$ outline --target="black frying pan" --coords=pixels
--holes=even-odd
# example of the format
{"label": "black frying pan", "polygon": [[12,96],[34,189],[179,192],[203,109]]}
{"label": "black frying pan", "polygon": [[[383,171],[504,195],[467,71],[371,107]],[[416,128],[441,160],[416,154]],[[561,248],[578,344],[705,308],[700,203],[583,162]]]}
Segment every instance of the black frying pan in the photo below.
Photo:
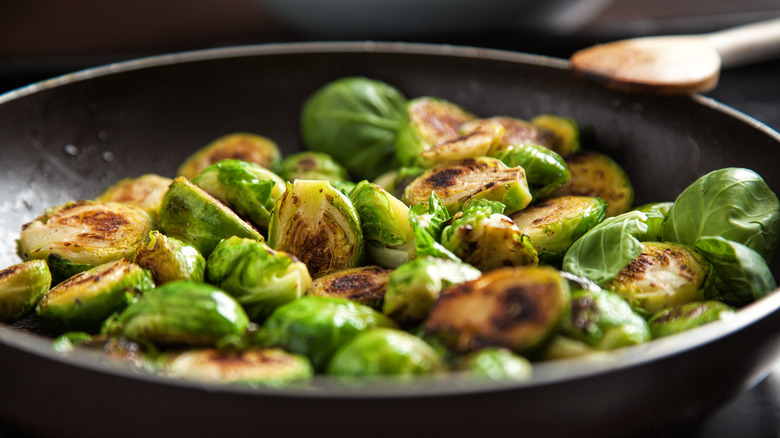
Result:
{"label": "black frying pan", "polygon": [[[91,198],[118,178],[154,172],[170,176],[185,157],[214,138],[233,131],[252,131],[274,139],[289,153],[299,149],[298,116],[302,101],[326,82],[345,75],[363,75],[396,84],[407,96],[436,95],[460,104],[478,115],[510,115],[526,118],[545,112],[571,116],[593,131],[588,147],[610,154],[627,169],[636,187],[638,203],[671,199],[700,175],[719,167],[740,166],[757,170],[777,192],[780,183],[780,136],[757,122],[703,97],[658,97],[616,94],[573,79],[563,61],[498,51],[423,45],[360,43],[255,46],[164,56],[90,70],[44,82],[0,96],[0,238],[0,267],[17,263],[13,244],[21,225],[42,213],[43,209],[69,200]],[[452,379],[419,382],[405,386],[342,387],[327,380],[315,382],[316,389],[258,389],[215,386],[169,380],[105,364],[86,353],[63,357],[51,352],[47,338],[0,325],[0,417],[35,433],[80,436],[137,436],[144,433],[204,436],[338,434],[348,436],[455,436],[494,433],[521,435],[616,435],[663,430],[697,422],[769,373],[780,352],[780,294],[774,294],[743,309],[731,321],[715,323],[678,336],[598,357],[541,364],[530,382],[474,385]]]}

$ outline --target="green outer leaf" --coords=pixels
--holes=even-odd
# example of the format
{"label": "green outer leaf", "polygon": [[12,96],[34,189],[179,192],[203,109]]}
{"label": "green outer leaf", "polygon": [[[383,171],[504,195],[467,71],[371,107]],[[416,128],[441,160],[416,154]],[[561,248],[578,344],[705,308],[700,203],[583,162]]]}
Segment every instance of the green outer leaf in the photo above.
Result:
{"label": "green outer leaf", "polygon": [[640,255],[642,250],[642,245],[636,236],[643,236],[647,234],[646,214],[636,211],[631,211],[615,217],[608,218],[593,228],[585,234],[571,246],[564,257],[562,266],[563,270],[587,278],[600,285],[604,285],[615,277],[620,270],[632,260]]}
{"label": "green outer leaf", "polygon": [[593,348],[600,350],[610,350],[621,347],[640,344],[651,340],[650,332],[646,322],[641,316],[634,312],[630,305],[616,293],[604,290],[577,290],[572,292],[572,317],[564,322],[562,331],[563,335],[582,342]]}
{"label": "green outer leaf", "polygon": [[364,237],[368,245],[372,243],[388,247],[403,245],[412,238],[409,220],[409,210],[407,206],[377,185],[364,180],[356,185],[349,195],[358,213]]}
{"label": "green outer leaf", "polygon": [[14,265],[0,271],[0,322],[13,322],[31,311],[49,290],[52,284],[52,276],[45,260],[35,259]]}
{"label": "green outer leaf", "polygon": [[301,116],[301,131],[304,143],[310,150],[328,153],[345,166],[356,179],[370,179],[396,167],[395,146],[397,131],[403,117],[406,99],[400,91],[387,83],[362,77],[345,77],[327,84],[313,94],[303,105]]}
{"label": "green outer leaf", "polygon": [[564,158],[546,147],[532,144],[513,145],[494,156],[510,167],[523,167],[526,173],[526,179],[534,199],[545,197],[570,180],[571,176]]}
{"label": "green outer leaf", "polygon": [[745,245],[725,239],[719,236],[706,236],[697,240],[695,246],[714,267],[717,276],[721,283],[719,287],[723,301],[738,306],[746,304],[763,297],[775,290],[778,286],[766,262],[760,254]]}
{"label": "green outer leaf", "polygon": [[666,219],[673,204],[671,201],[646,204],[633,209],[644,213],[647,217],[646,222],[648,226],[648,231],[645,236],[636,236],[641,241],[661,241],[663,234],[663,226]]}
{"label": "green outer leaf", "polygon": [[751,170],[742,168],[724,168],[706,174],[685,189],[675,201],[671,209],[663,230],[663,239],[693,246],[699,238],[706,236],[719,236],[747,246],[761,254],[768,261],[774,253],[780,237],[780,202],[775,194],[758,174]]}

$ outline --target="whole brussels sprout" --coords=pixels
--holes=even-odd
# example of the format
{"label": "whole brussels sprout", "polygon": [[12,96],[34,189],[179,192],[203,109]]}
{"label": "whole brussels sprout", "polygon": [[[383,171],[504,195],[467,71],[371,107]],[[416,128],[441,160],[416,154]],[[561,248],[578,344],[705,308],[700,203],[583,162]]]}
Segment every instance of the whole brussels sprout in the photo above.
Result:
{"label": "whole brussels sprout", "polygon": [[500,202],[506,206],[506,215],[526,207],[532,199],[525,176],[525,171],[520,167],[510,168],[498,159],[487,157],[472,159],[438,165],[426,171],[410,183],[405,190],[402,201],[408,205],[415,205],[422,202],[427,202],[432,192],[436,194],[452,215],[460,210],[470,198],[483,198]]}
{"label": "whole brussels sprout", "polygon": [[262,321],[279,306],[301,297],[309,286],[312,280],[305,265],[285,252],[273,250],[264,243],[251,239],[234,236],[222,240],[210,255],[207,262],[207,281],[219,287],[231,295],[243,306],[252,321]]}
{"label": "whole brussels sprout", "polygon": [[661,310],[652,315],[648,320],[649,329],[653,339],[669,336],[695,328],[717,320],[724,320],[734,315],[735,309],[727,304],[718,301],[708,300],[707,301],[693,302],[670,307]]}
{"label": "whole brussels sprout", "polygon": [[198,176],[205,168],[216,162],[227,159],[235,159],[257,164],[271,170],[275,169],[281,158],[281,153],[276,143],[268,138],[253,133],[237,132],[219,137],[189,156],[179,167],[177,175],[191,180]]}
{"label": "whole brussels sprout", "polygon": [[122,179],[109,187],[100,195],[94,200],[101,203],[110,202],[117,202],[132,205],[140,208],[146,212],[154,221],[159,221],[159,212],[162,201],[162,198],[173,180],[169,178],[154,174],[146,174],[139,177]]}
{"label": "whole brussels sprout", "polygon": [[455,215],[450,223],[442,230],[441,239],[442,245],[464,261],[476,267],[484,272],[507,266],[536,265],[538,261],[538,255],[530,238],[522,233],[514,222],[508,217],[502,214],[505,206],[499,202],[483,199],[473,199],[467,203],[463,210]]}
{"label": "whole brussels sprout", "polygon": [[447,370],[446,365],[435,349],[416,336],[403,331],[387,328],[373,328],[357,335],[337,349],[327,367],[327,374],[346,377],[391,376],[403,377],[440,372]]}
{"label": "whole brussels sprout", "polygon": [[269,227],[268,243],[272,248],[290,253],[307,265],[310,275],[314,278],[343,269],[362,265],[364,259],[365,245],[359,217],[354,206],[348,197],[331,186],[327,181],[305,180],[297,180],[292,183],[287,183],[287,189],[275,206]]}
{"label": "whole brussels sprout", "polygon": [[301,132],[304,144],[309,150],[326,153],[332,156],[346,167],[351,175],[358,179],[371,179],[398,166],[395,157],[395,145],[397,132],[404,115],[403,110],[406,100],[402,93],[394,87],[381,81],[360,77],[345,77],[326,84],[307,99],[303,106],[301,114]]}
{"label": "whole brussels sprout", "polygon": [[211,383],[230,384],[243,384],[282,387],[298,382],[307,382],[313,375],[313,370],[308,360],[304,357],[273,348],[254,348],[238,351],[227,351],[211,348],[192,349],[165,355],[161,362],[163,371],[167,375],[185,379]]}
{"label": "whole brussels sprout", "polygon": [[450,286],[479,278],[482,273],[472,265],[434,257],[419,257],[400,266],[391,273],[384,299],[382,311],[391,317],[401,325],[407,327],[420,323],[428,316],[442,290]]}
{"label": "whole brussels sprout", "polygon": [[105,263],[132,256],[138,244],[142,242],[153,226],[153,221],[142,209],[133,206],[114,202],[100,203],[89,201],[79,201],[58,206],[49,210],[43,215],[23,226],[18,242],[18,250],[20,257],[24,260],[42,259],[48,261],[54,285],[75,274]]}
{"label": "whole brussels sprout", "polygon": [[539,346],[556,333],[561,323],[570,311],[570,289],[566,280],[553,268],[541,266],[529,267],[515,267],[498,269],[484,274],[479,278],[450,287],[443,291],[425,322],[425,334],[441,341],[447,348],[456,353],[468,353],[488,347],[504,347],[516,352],[523,352]]}
{"label": "whole brussels sprout", "polygon": [[216,162],[203,170],[192,182],[229,207],[239,215],[250,220],[254,225],[263,230],[267,229],[270,215],[276,201],[283,193],[285,189],[285,181],[269,170],[259,165],[239,160],[229,159]]}
{"label": "whole brussels sprout", "polygon": [[148,236],[148,242],[138,246],[133,258],[133,262],[150,271],[156,285],[161,285],[171,281],[182,280],[203,281],[206,265],[206,261],[194,246],[188,245],[178,239],[166,236],[157,230],[152,230]]}
{"label": "whole brussels sprout", "polygon": [[363,180],[357,184],[349,194],[350,199],[353,203],[360,219],[360,223],[365,241],[365,247],[367,263],[375,264],[383,267],[392,269],[411,259],[415,256],[415,242],[413,230],[409,217],[409,208],[402,202],[376,184]]}
{"label": "whole brussels sprout", "polygon": [[384,302],[384,297],[392,270],[383,268],[375,265],[366,266],[346,269],[322,276],[313,281],[306,291],[306,295],[342,298],[348,299],[373,308],[379,310]]}
{"label": "whole brussels sprout", "polygon": [[120,335],[131,339],[148,342],[158,346],[175,345],[212,346],[221,338],[230,335],[242,335],[249,325],[249,318],[239,303],[225,292],[213,285],[188,281],[174,281],[163,285],[146,293],[137,301],[129,306],[114,319],[103,325],[103,332],[113,336]]}
{"label": "whole brussels sprout", "polygon": [[7,268],[0,271],[0,322],[14,322],[32,310],[49,290],[52,280],[48,266],[44,260],[30,260]]}
{"label": "whole brussels sprout", "polygon": [[635,313],[626,301],[616,294],[605,290],[572,290],[571,316],[563,321],[561,333],[565,336],[580,341],[597,350],[610,350],[627,346],[640,344],[649,341],[651,337],[647,323],[641,316]]}
{"label": "whole brussels sprout", "polygon": [[524,357],[520,356],[505,348],[488,347],[463,356],[460,359],[456,369],[459,371],[468,373],[468,375],[487,379],[495,381],[516,380],[520,381],[529,379],[532,375],[532,366],[530,361]]}
{"label": "whole brussels sprout", "polygon": [[396,324],[386,316],[371,308],[346,299],[327,297],[305,296],[276,309],[263,325],[260,334],[263,344],[280,347],[288,351],[308,357],[316,371],[325,371],[328,363],[337,349],[360,333],[375,327],[397,328]]}
{"label": "whole brussels sprout", "polygon": [[78,330],[97,332],[104,320],[116,312],[121,311],[141,294],[155,287],[150,272],[126,259],[119,259],[77,274],[54,287],[41,299],[36,308],[37,315],[50,327],[60,332]]}
{"label": "whole brussels sprout", "polygon": [[331,156],[322,152],[304,151],[289,155],[282,159],[279,169],[279,176],[288,182],[292,182],[296,179],[315,180],[325,180],[332,183],[342,181],[350,181],[351,177],[346,168]]}
{"label": "whole brussels sprout", "polygon": [[214,248],[223,238],[234,236],[245,237],[263,241],[263,236],[251,225],[243,220],[231,210],[202,189],[183,177],[177,177],[164,196],[160,214],[161,218],[160,224],[163,232],[169,237],[173,237],[195,247],[206,258]]}

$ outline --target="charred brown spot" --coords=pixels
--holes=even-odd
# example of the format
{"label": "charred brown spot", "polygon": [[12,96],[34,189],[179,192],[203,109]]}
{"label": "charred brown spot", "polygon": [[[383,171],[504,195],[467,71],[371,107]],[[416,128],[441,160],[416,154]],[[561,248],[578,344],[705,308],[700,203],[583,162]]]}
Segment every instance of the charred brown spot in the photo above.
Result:
{"label": "charred brown spot", "polygon": [[504,311],[500,313],[491,319],[491,323],[497,330],[506,330],[519,325],[537,322],[544,317],[543,312],[539,305],[539,301],[545,293],[546,289],[543,285],[534,285],[514,286],[507,289],[504,293],[501,300]]}
{"label": "charred brown spot", "polygon": [[14,275],[17,273],[22,272],[23,268],[21,265],[16,265],[9,267],[1,271],[0,272],[0,281],[1,281],[6,278]]}
{"label": "charred brown spot", "polygon": [[466,172],[465,169],[458,167],[448,167],[435,172],[425,179],[426,183],[435,189],[438,188],[446,188],[456,184],[458,178]]}
{"label": "charred brown spot", "polygon": [[304,158],[299,159],[297,163],[299,168],[306,171],[314,170],[318,169],[317,162],[314,158],[309,156],[302,157]]}

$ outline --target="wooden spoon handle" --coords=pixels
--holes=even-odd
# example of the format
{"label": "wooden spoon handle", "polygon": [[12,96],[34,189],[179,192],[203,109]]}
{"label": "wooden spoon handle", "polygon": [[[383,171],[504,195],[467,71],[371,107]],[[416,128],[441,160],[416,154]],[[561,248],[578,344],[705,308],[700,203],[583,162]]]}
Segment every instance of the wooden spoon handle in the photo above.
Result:
{"label": "wooden spoon handle", "polygon": [[780,54],[780,17],[751,24],[740,26],[709,34],[707,37],[713,45],[721,58],[721,68],[732,67],[769,59]]}

